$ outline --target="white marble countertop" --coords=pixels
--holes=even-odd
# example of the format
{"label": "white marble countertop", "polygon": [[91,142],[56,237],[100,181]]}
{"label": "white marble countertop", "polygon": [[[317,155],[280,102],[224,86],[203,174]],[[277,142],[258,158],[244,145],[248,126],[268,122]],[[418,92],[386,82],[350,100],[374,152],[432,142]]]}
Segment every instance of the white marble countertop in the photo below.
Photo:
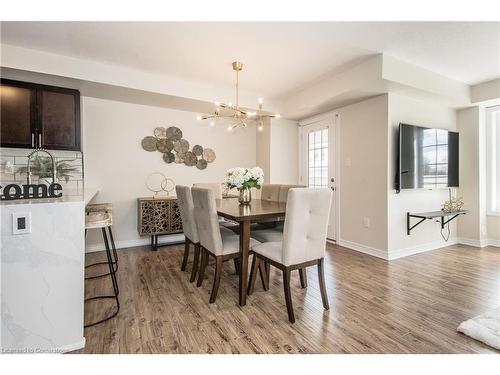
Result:
{"label": "white marble countertop", "polygon": [[70,203],[79,202],[83,202],[85,206],[94,198],[97,193],[98,193],[99,189],[91,187],[86,188],[77,190],[78,189],[62,189],[63,196],[59,198],[49,198],[29,199],[7,200],[0,201],[0,205],[12,205],[53,203],[53,204]]}

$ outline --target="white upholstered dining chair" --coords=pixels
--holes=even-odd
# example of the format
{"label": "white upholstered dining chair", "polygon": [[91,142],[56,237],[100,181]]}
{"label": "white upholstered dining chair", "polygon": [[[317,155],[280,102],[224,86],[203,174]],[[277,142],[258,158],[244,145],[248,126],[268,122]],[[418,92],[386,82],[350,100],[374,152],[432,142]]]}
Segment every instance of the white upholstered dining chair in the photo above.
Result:
{"label": "white upholstered dining chair", "polygon": [[214,194],[215,199],[222,199],[222,187],[221,183],[194,183],[193,186],[194,187],[204,188],[212,190]]}
{"label": "white upholstered dining chair", "polygon": [[[203,281],[205,269],[210,255],[216,259],[216,266],[214,280],[210,299],[210,303],[215,302],[219,287],[223,261],[234,259],[236,264],[240,257],[239,246],[239,236],[230,230],[219,225],[214,194],[212,190],[196,187],[192,187],[192,193],[194,208],[194,215],[197,227],[201,248],[201,262],[198,279],[197,286],[201,286]],[[258,244],[256,240],[251,239],[250,246]]]}
{"label": "white upholstered dining chair", "polygon": [[183,272],[186,268],[189,255],[190,245],[194,245],[194,255],[193,266],[191,272],[190,283],[195,280],[199,262],[200,246],[198,232],[194,216],[194,206],[190,187],[178,185],[176,187],[176,192],[185,240],[185,247],[181,269]]}
{"label": "white upholstered dining chair", "polygon": [[331,189],[301,188],[289,189],[287,207],[282,241],[277,241],[254,244],[251,248],[254,253],[249,284],[249,293],[253,288],[259,263],[262,261],[275,266],[283,272],[283,283],[288,315],[290,322],[295,323],[290,286],[290,279],[291,271],[298,269],[301,274],[301,283],[304,288],[305,272],[300,270],[313,265],[318,265],[318,275],[321,295],[324,309],[329,309],[324,277],[324,258],[331,199]]}

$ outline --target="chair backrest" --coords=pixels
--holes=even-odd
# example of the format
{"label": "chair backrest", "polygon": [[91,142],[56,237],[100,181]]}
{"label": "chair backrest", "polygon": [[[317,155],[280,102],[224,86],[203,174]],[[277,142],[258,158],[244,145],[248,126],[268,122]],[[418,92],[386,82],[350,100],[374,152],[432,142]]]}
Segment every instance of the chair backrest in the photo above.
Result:
{"label": "chair backrest", "polygon": [[287,185],[284,184],[280,185],[278,201],[286,203],[287,201],[288,193],[290,189],[295,188],[305,188],[305,186],[301,185]]}
{"label": "chair backrest", "polygon": [[194,243],[199,243],[199,237],[194,214],[194,207],[193,200],[191,192],[191,188],[186,186],[176,185],[176,192],[181,218],[183,229],[185,236]]}
{"label": "chair backrest", "polygon": [[261,188],[261,198],[262,200],[271,201],[278,201],[279,199],[280,184],[263,184]]}
{"label": "chair backrest", "polygon": [[288,266],[318,259],[324,257],[332,193],[330,189],[326,188],[294,188],[289,190],[283,236],[282,264]]}
{"label": "chair backrest", "polygon": [[197,187],[209,189],[213,191],[214,193],[215,199],[222,199],[222,187],[221,183],[196,183],[192,185],[194,186],[192,187]]}
{"label": "chair backrest", "polygon": [[191,189],[194,206],[194,214],[201,246],[216,255],[222,254],[223,246],[218,217],[216,209],[216,204],[213,190],[204,188],[194,187]]}

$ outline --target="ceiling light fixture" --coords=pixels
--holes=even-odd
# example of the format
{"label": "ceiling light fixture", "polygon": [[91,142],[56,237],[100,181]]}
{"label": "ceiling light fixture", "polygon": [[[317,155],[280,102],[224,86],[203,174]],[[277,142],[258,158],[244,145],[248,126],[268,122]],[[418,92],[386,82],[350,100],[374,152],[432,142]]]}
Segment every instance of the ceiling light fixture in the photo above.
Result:
{"label": "ceiling light fixture", "polygon": [[217,120],[221,118],[229,118],[233,120],[232,124],[228,126],[228,132],[236,128],[242,127],[244,128],[248,126],[248,121],[254,121],[257,123],[259,131],[263,131],[264,121],[267,118],[279,118],[280,114],[268,114],[262,112],[263,99],[259,97],[258,112],[247,111],[239,107],[239,73],[243,68],[243,63],[236,61],[232,63],[232,67],[236,74],[236,103],[234,106],[230,101],[227,104],[219,102],[214,103],[216,107],[214,113],[196,116],[198,120],[210,120],[210,125],[214,126]]}

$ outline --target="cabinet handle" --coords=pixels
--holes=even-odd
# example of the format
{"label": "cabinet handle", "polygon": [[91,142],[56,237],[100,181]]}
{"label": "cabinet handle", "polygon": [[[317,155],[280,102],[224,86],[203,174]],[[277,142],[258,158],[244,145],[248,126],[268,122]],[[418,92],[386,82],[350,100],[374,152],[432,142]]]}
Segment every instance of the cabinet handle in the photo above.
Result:
{"label": "cabinet handle", "polygon": [[31,133],[31,145],[34,149],[35,145],[35,137],[34,133]]}
{"label": "cabinet handle", "polygon": [[42,136],[41,132],[38,136],[38,147],[41,148],[42,146]]}

